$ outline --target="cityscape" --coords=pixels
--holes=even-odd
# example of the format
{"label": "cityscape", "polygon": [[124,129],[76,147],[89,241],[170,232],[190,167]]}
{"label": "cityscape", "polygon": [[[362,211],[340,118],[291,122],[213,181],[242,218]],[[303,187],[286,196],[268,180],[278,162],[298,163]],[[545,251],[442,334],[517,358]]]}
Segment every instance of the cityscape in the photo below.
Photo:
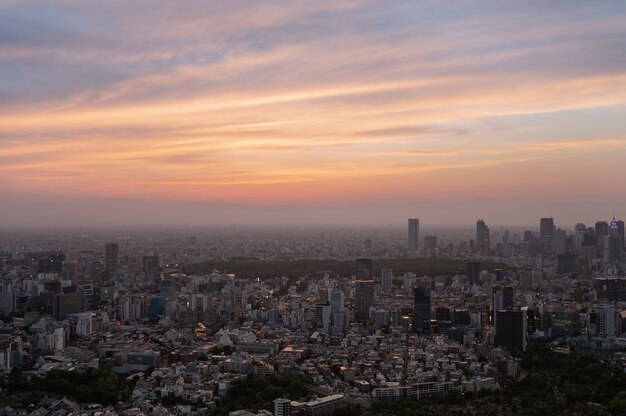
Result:
{"label": "cityscape", "polygon": [[0,0],[0,416],[626,416],[626,191],[626,2],[620,1],[266,0]]}
{"label": "cityscape", "polygon": [[[609,370],[622,375],[626,366],[626,295],[624,221],[614,219],[566,227],[557,226],[553,218],[541,218],[537,226],[518,230],[489,226],[485,219],[476,220],[475,230],[430,227],[411,217],[405,228],[261,227],[208,227],[191,229],[165,228],[157,231],[141,229],[7,232],[0,239],[2,274],[0,289],[1,338],[0,369],[14,382],[30,385],[35,392],[15,391],[3,414],[90,414],[198,414],[329,415],[339,411],[385,413],[387,404],[405,400],[428,403],[454,394],[476,397],[482,392],[500,392],[530,376],[522,358],[529,348],[545,345],[560,354],[601,354]],[[75,373],[93,375],[98,368],[127,381],[105,394],[71,385]],[[257,388],[257,377],[264,377],[259,397],[244,399],[229,392],[242,388],[242,377]],[[461,411],[471,413],[472,406],[498,406],[490,403],[470,404]],[[581,411],[593,412],[595,404],[584,403]]]}

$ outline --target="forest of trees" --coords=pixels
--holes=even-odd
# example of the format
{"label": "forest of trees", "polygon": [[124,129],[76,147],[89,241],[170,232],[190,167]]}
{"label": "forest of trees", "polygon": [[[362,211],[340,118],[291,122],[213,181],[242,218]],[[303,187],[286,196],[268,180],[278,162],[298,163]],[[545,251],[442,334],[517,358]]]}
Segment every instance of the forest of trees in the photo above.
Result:
{"label": "forest of trees", "polygon": [[93,368],[83,372],[68,371],[54,369],[49,371],[45,376],[25,376],[19,368],[14,368],[2,381],[2,394],[0,401],[5,405],[21,405],[26,406],[37,403],[45,395],[64,396],[82,403],[98,403],[104,406],[115,404],[120,401],[126,401],[132,392],[133,386],[131,382],[113,372],[111,366],[106,366],[98,369]]}

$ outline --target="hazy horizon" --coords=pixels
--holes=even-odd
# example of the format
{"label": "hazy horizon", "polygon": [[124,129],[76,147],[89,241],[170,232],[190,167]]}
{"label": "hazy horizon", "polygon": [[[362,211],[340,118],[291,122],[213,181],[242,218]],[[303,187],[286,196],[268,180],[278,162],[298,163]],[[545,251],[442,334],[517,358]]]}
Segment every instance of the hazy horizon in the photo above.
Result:
{"label": "hazy horizon", "polygon": [[[25,204],[23,200],[9,201],[2,198],[0,229],[21,228],[44,228],[156,226],[184,227],[189,226],[249,225],[254,226],[278,225],[295,226],[301,225],[324,226],[395,226],[406,227],[407,218],[420,218],[420,228],[448,226],[453,227],[475,227],[476,219],[483,218],[490,227],[506,226],[538,228],[540,217],[552,217],[558,227],[572,228],[578,221],[592,227],[598,220],[610,221],[613,210],[603,210],[601,204],[587,202],[572,206],[565,203],[554,208],[542,210],[542,205],[530,202],[523,206],[517,203],[514,209],[507,201],[491,201],[487,207],[480,202],[472,204],[459,202],[434,203],[417,205],[400,205],[375,204],[331,206],[267,205],[238,205],[199,203],[179,203],[170,201],[111,199],[73,201],[71,205],[53,198]],[[616,218],[621,220],[620,212],[615,212]]]}

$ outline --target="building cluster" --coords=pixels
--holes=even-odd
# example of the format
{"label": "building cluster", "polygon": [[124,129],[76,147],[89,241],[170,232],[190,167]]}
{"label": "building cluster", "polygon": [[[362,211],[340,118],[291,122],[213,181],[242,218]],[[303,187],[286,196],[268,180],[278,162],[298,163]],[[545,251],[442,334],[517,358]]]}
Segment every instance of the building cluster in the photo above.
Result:
{"label": "building cluster", "polygon": [[[44,376],[52,369],[79,371],[110,365],[120,376],[137,378],[129,401],[104,408],[59,397],[49,398],[36,405],[48,414],[200,414],[217,405],[234,381],[245,375],[266,376],[275,373],[308,376],[310,397],[302,402],[278,397],[266,414],[328,416],[339,406],[352,403],[366,408],[376,403],[403,398],[418,400],[451,391],[472,392],[501,388],[520,375],[518,359],[532,341],[546,340],[563,349],[602,350],[618,359],[619,351],[626,347],[626,283],[624,257],[624,230],[623,221],[598,222],[592,228],[579,224],[570,232],[555,227],[553,219],[542,218],[538,233],[531,231],[492,233],[483,219],[477,222],[475,239],[461,240],[439,248],[434,232],[419,243],[419,219],[410,219],[403,247],[389,251],[400,258],[433,257],[463,259],[464,269],[453,274],[424,276],[377,267],[377,257],[364,255],[373,252],[371,241],[358,249],[353,274],[341,275],[328,269],[304,276],[285,276],[277,269],[275,278],[245,279],[218,269],[206,274],[185,274],[178,263],[172,263],[180,243],[193,247],[197,240],[171,237],[172,251],[165,242],[150,238],[142,250],[123,239],[102,243],[100,250],[81,250],[74,239],[53,249],[46,240],[36,249],[4,250],[0,256],[0,370],[6,374],[16,367],[33,376]],[[254,257],[275,245],[246,241],[242,244],[261,248]],[[230,416],[264,414],[241,408]],[[23,409],[5,408],[0,414],[24,414]],[[325,233],[324,245],[335,245]],[[487,271],[484,264],[501,264]]]}

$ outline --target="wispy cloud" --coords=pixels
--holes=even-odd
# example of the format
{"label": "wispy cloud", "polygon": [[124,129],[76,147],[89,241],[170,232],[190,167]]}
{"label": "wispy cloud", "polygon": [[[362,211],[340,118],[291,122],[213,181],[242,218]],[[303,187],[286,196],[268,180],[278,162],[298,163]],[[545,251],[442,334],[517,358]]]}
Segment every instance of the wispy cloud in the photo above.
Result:
{"label": "wispy cloud", "polygon": [[[0,189],[97,196],[134,195],[244,202],[307,202],[323,198],[356,200],[375,191],[386,196],[397,185],[425,189],[428,173],[484,170],[487,183],[498,184],[510,166],[533,166],[547,159],[558,168],[589,153],[626,156],[626,125],[615,114],[626,106],[625,5],[617,2],[577,3],[547,2],[396,2],[389,4],[367,1],[317,2],[199,2],[186,1],[92,2],[3,1],[0,10]],[[511,186],[525,187],[527,179],[518,173],[509,177]],[[584,120],[598,124],[591,135],[584,126]],[[574,170],[572,184],[585,175]],[[585,135],[573,132],[573,126],[580,126]],[[565,185],[563,192],[571,191],[577,185]]]}

